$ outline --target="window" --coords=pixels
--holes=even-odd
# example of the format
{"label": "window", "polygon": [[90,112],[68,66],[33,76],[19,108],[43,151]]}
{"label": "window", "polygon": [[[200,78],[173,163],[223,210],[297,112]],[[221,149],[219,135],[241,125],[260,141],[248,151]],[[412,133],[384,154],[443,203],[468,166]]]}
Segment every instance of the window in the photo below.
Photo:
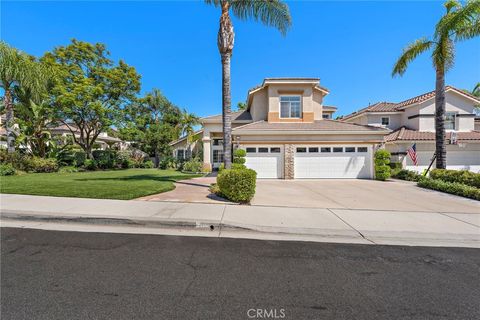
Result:
{"label": "window", "polygon": [[448,130],[456,130],[456,113],[454,112],[446,112],[445,117],[445,129]]}
{"label": "window", "polygon": [[329,147],[323,147],[320,149],[322,153],[329,153],[331,152],[331,148]]}
{"label": "window", "polygon": [[367,152],[367,147],[358,147],[357,149],[357,153],[358,152],[364,153]]}
{"label": "window", "polygon": [[319,148],[317,147],[310,147],[308,151],[310,152],[308,153],[317,153],[319,152]]}
{"label": "window", "polygon": [[355,152],[355,147],[346,147],[345,150],[345,152],[350,153]]}
{"label": "window", "polygon": [[222,150],[213,150],[213,163],[222,163],[224,161],[224,157],[223,152]]}
{"label": "window", "polygon": [[178,149],[177,152],[177,159],[180,160],[184,160],[185,158],[185,150],[181,149]]}
{"label": "window", "polygon": [[308,150],[304,147],[297,147],[296,150],[297,153],[306,153],[306,150]]}
{"label": "window", "polygon": [[300,118],[301,116],[301,97],[299,96],[281,96],[280,99],[280,117],[283,118]]}
{"label": "window", "polygon": [[281,151],[279,147],[272,147],[271,149],[270,147],[270,152],[273,153],[280,153],[280,151]]}
{"label": "window", "polygon": [[339,153],[343,152],[343,147],[334,147],[333,150],[334,153]]}
{"label": "window", "polygon": [[389,121],[391,119],[388,117],[382,117],[381,119],[381,123],[383,126],[387,126],[389,125]]}
{"label": "window", "polygon": [[223,145],[223,139],[214,139],[213,141],[213,145],[217,146],[219,145]]}
{"label": "window", "polygon": [[258,147],[258,152],[261,153],[268,153],[268,150],[270,150],[266,147],[260,147],[259,149]]}
{"label": "window", "polygon": [[247,147],[246,150],[247,153],[256,153],[256,148],[252,147]]}
{"label": "window", "polygon": [[330,119],[330,114],[322,114],[322,118],[325,119]]}

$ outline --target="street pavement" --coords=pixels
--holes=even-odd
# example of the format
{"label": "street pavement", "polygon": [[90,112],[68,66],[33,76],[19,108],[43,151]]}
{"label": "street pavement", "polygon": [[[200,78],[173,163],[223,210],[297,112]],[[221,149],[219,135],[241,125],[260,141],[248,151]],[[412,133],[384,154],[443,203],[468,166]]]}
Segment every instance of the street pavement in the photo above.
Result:
{"label": "street pavement", "polygon": [[1,320],[20,319],[117,319],[369,319],[480,319],[480,250],[466,248],[437,248],[314,243],[306,242],[268,241],[124,234],[65,232],[8,228],[1,228]]}

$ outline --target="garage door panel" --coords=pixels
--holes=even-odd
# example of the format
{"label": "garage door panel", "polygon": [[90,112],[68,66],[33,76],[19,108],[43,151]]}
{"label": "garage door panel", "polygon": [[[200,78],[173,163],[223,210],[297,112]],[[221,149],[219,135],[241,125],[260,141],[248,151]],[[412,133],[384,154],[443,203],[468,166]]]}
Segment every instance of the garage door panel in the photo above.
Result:
{"label": "garage door panel", "polygon": [[[447,151],[447,169],[458,170],[468,170],[474,172],[480,172],[480,152],[476,151]],[[406,156],[406,169],[419,172],[423,172],[423,170],[427,169],[430,163],[433,156],[434,151],[417,151],[417,164],[419,165],[414,165],[410,158],[411,157]],[[435,168],[435,161],[432,166],[432,168]]]}
{"label": "garage door panel", "polygon": [[249,152],[247,153],[245,166],[256,171],[257,173],[257,178],[276,179],[283,178],[283,148],[280,149],[280,152],[271,152],[272,148],[279,149],[276,147],[262,145],[260,146],[251,146],[248,148],[254,148],[257,152],[260,148],[264,150],[266,149],[269,151],[265,153],[254,152],[252,153]]}

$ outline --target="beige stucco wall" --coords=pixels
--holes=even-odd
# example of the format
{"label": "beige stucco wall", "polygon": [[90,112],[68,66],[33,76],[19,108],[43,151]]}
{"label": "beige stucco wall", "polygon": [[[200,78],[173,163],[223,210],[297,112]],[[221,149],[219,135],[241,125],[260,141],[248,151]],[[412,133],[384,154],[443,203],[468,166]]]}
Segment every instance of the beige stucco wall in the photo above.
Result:
{"label": "beige stucco wall", "polygon": [[[322,106],[323,104],[323,95],[320,91],[316,90],[313,90],[312,103],[313,104],[314,120],[322,120],[323,118],[323,110]],[[327,112],[331,115],[335,112],[333,111],[332,111]]]}
{"label": "beige stucco wall", "polygon": [[382,118],[385,117],[389,117],[390,121],[388,126],[386,126],[388,129],[395,130],[402,126],[402,115],[400,114],[390,114],[384,113],[386,114],[368,114],[367,117],[367,123],[364,123],[373,126],[377,126],[381,127],[382,125]]}
{"label": "beige stucco wall", "polygon": [[254,93],[252,99],[252,104],[250,110],[251,115],[254,122],[262,120],[266,120],[268,115],[268,93],[267,89],[263,89]]}
{"label": "beige stucco wall", "polygon": [[365,134],[329,134],[307,135],[294,135],[290,134],[268,135],[262,135],[240,135],[240,139],[241,143],[258,142],[274,143],[289,142],[321,143],[351,142],[362,142],[375,141],[380,142],[383,138],[383,134],[378,134],[373,135]]}

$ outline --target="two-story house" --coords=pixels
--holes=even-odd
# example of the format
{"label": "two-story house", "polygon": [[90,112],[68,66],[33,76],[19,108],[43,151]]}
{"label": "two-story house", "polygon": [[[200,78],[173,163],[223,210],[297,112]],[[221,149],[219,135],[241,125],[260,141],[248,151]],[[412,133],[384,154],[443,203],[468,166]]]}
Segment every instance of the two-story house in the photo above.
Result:
{"label": "two-story house", "polygon": [[[374,148],[382,142],[384,137],[390,130],[380,127],[331,120],[336,107],[324,106],[323,101],[329,91],[321,86],[318,78],[266,78],[261,85],[249,90],[247,97],[247,110],[232,113],[232,143],[234,148],[246,149],[246,166],[255,170],[259,178],[373,178],[373,158]],[[201,143],[203,147],[203,162],[206,169],[217,169],[223,161],[223,146],[222,119],[221,115],[202,118]],[[185,143],[185,139],[181,139],[172,144],[178,155]]]}
{"label": "two-story house", "polygon": [[[344,117],[342,121],[352,123],[382,127],[392,130],[391,134],[386,135],[383,143],[385,148],[392,153],[392,161],[401,162],[404,168],[421,172],[431,163],[435,149],[435,92],[433,91],[406,100],[399,103],[387,102],[376,103]],[[475,126],[475,109],[480,103],[478,98],[454,87],[446,86],[446,117],[445,121],[447,150],[447,169],[463,169],[475,172],[480,172],[480,131]],[[415,165],[407,154],[407,150],[415,143],[417,154],[417,165]]]}

